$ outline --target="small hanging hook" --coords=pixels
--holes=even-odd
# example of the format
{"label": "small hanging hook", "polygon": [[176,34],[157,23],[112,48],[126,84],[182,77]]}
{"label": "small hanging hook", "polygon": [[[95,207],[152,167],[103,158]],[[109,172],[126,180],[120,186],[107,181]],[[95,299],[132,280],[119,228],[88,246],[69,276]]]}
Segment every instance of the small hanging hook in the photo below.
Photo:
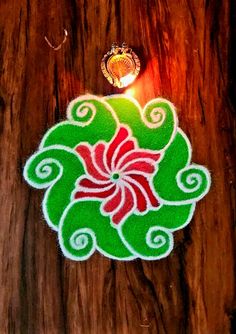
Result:
{"label": "small hanging hook", "polygon": [[57,50],[61,49],[62,45],[66,42],[68,34],[67,30],[65,28],[64,31],[64,38],[62,42],[57,46],[52,45],[48,39],[47,36],[44,36],[45,41],[46,41],[49,46],[50,47],[55,51],[59,51]]}

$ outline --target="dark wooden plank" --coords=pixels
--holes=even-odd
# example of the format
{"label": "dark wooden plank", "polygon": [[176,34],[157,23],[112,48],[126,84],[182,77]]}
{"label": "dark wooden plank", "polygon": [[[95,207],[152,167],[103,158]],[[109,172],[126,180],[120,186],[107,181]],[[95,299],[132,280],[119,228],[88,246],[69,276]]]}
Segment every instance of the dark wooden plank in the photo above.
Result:
{"label": "dark wooden plank", "polygon": [[[235,60],[235,5],[233,1],[171,0],[124,0],[120,1],[90,0],[32,1],[28,0],[10,1],[2,0],[0,6],[0,163],[1,170],[0,189],[1,220],[0,239],[0,292],[0,333],[201,333],[229,333],[236,326],[234,237],[235,201],[235,153],[234,149],[235,129],[235,89],[233,77],[236,73]],[[211,192],[197,207],[195,217],[190,226],[175,234],[175,249],[169,258],[154,262],[135,261],[127,263],[112,261],[96,254],[87,262],[77,263],[63,259],[56,243],[56,235],[48,228],[43,220],[40,207],[43,193],[30,189],[22,177],[22,168],[28,156],[33,152],[46,129],[65,116],[66,105],[73,98],[85,92],[106,95],[118,91],[107,83],[99,69],[101,58],[113,41],[125,41],[135,49],[141,59],[142,71],[134,86],[136,98],[143,104],[153,97],[162,96],[171,100],[177,107],[181,126],[190,138],[193,146],[193,161],[207,165],[212,173],[213,183]],[[56,45],[63,39],[63,28],[68,30],[68,40],[59,51],[55,52],[45,43],[44,34]]]}

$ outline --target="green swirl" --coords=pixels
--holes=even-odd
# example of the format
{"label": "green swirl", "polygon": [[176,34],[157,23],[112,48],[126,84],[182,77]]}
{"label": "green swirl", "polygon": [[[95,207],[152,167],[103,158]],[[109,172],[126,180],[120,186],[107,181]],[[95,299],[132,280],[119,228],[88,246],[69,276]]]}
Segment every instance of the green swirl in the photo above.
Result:
{"label": "green swirl", "polygon": [[[205,167],[190,163],[191,159],[191,147],[187,138],[181,129],[177,129],[177,120],[173,105],[164,99],[155,99],[151,101],[142,110],[136,101],[123,95],[103,98],[88,95],[74,100],[69,104],[67,112],[68,121],[57,124],[46,133],[41,143],[40,148],[27,162],[24,169],[24,177],[32,186],[39,189],[48,188],[45,193],[43,201],[43,211],[48,224],[54,229],[58,231],[59,243],[65,256],[75,260],[85,260],[92,255],[96,249],[106,256],[121,260],[129,260],[137,257],[152,260],[167,256],[173,248],[173,232],[187,225],[191,219],[195,208],[195,202],[201,199],[207,192],[210,186],[210,174]],[[143,215],[131,214],[121,226],[113,227],[108,216],[103,216],[100,210],[101,202],[97,200],[87,200],[73,201],[71,196],[78,178],[86,173],[82,163],[74,148],[81,142],[88,142],[91,146],[102,140],[108,142],[113,138],[119,122],[128,126],[132,131],[133,136],[138,140],[139,147],[154,150],[165,150],[158,165],[158,170],[151,181],[160,201],[161,205],[159,209]]]}
{"label": "green swirl", "polygon": [[48,223],[52,228],[57,229],[62,213],[70,202],[71,198],[71,194],[75,186],[75,182],[78,177],[84,173],[84,169],[78,155],[71,150],[64,147],[58,147],[56,148],[47,148],[35,153],[27,162],[24,169],[24,177],[33,187],[41,189],[42,188],[49,188],[45,194],[43,204],[44,213]]}
{"label": "green swirl", "polygon": [[[110,257],[122,260],[126,260],[133,258],[133,254],[127,249],[121,240],[116,229],[110,225],[110,221],[109,217],[102,216],[100,213],[100,203],[96,201],[92,201],[80,201],[71,204],[67,209],[61,220],[59,230],[59,241],[62,249],[65,255],[76,260],[82,260],[91,254],[95,249],[97,247],[101,253]],[[89,229],[90,236],[88,238],[88,242],[84,248],[77,249],[71,242],[71,237],[76,233],[80,235],[84,234],[84,229]],[[91,237],[92,233],[96,235],[96,239]]]}
{"label": "green swirl", "polygon": [[[144,148],[155,150],[161,150],[169,143],[173,136],[176,130],[177,122],[175,112],[173,106],[169,102],[162,99],[156,99],[147,104],[142,111],[138,103],[123,95],[119,97],[116,96],[106,97],[106,100],[111,106],[115,111],[118,117],[120,122],[128,125],[131,129],[134,137],[138,139],[139,147]],[[152,126],[155,126],[155,122],[152,122],[150,115],[153,110],[155,114],[159,113],[154,111],[159,109],[163,112],[163,116],[160,115],[160,121],[156,122],[156,127],[150,129],[145,123],[145,121],[152,124]]]}
{"label": "green swirl", "polygon": [[[149,211],[145,216],[137,215],[133,215],[128,218],[122,226],[121,232],[130,250],[132,249],[135,254],[142,258],[143,257],[149,259],[157,259],[166,256],[171,250],[173,245],[172,234],[168,232],[180,229],[188,223],[192,217],[194,209],[193,205],[174,206],[168,205],[162,205],[158,211]],[[146,238],[149,231],[153,231],[151,236],[154,241],[152,244],[148,244]],[[164,245],[158,245],[158,241],[155,248],[155,239],[158,240],[161,235],[165,240]]]}
{"label": "green swirl", "polygon": [[210,175],[206,168],[196,165],[189,165],[191,157],[191,147],[186,136],[179,130],[175,138],[166,151],[164,157],[160,162],[158,171],[154,177],[153,180],[154,187],[161,199],[171,202],[186,202],[191,203],[200,199],[208,191],[210,184]]}
{"label": "green swirl", "polygon": [[[48,131],[45,135],[40,145],[40,148],[46,147],[57,144],[58,145],[63,145],[68,147],[73,148],[81,142],[87,142],[92,145],[96,144],[99,140],[103,140],[109,142],[114,135],[117,125],[115,120],[113,117],[112,112],[110,107],[107,103],[98,101],[97,99],[91,97],[86,100],[77,101],[77,100],[71,102],[70,107],[68,114],[69,121],[62,122],[57,124]],[[96,111],[94,117],[91,122],[84,126],[82,124],[88,122],[92,115],[92,111],[88,109],[88,114],[81,118],[76,117],[76,111],[80,105],[84,105],[82,104],[87,103],[93,105]]]}
{"label": "green swirl", "polygon": [[[193,196],[194,196],[195,200],[202,197],[209,189],[209,180],[210,176],[208,171],[205,167],[194,164],[192,164],[179,171],[176,177],[178,186],[182,189],[182,191],[188,194],[188,199]],[[191,193],[192,195],[191,197],[190,195]]]}
{"label": "green swirl", "polygon": [[68,113],[67,117],[72,121],[82,122],[81,123],[82,126],[91,121],[92,121],[93,117],[97,110],[97,107],[94,102],[92,103],[86,100],[87,101],[80,100],[76,101],[76,100],[70,103],[68,107]]}
{"label": "green swirl", "polygon": [[[74,260],[85,260],[93,254],[96,248],[96,237],[93,231],[89,228],[80,228],[73,232],[73,233],[69,238],[68,240],[64,238],[64,234],[62,234],[63,236],[63,240],[61,237],[61,247],[64,253],[64,255]],[[59,237],[60,239],[61,235],[59,232]]]}
{"label": "green swirl", "polygon": [[127,233],[128,229],[122,228],[122,233],[125,237],[126,242],[130,250],[139,257],[148,260],[154,260],[159,259],[166,256],[170,253],[173,248],[173,238],[172,233],[168,230],[158,226],[149,227],[151,226],[146,226],[138,231],[132,227],[129,231],[129,235]]}

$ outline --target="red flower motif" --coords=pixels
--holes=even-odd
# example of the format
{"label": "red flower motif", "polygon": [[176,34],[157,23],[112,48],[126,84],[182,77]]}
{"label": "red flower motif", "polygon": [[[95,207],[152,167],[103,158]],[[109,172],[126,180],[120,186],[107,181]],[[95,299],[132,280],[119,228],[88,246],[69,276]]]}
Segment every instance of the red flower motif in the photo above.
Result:
{"label": "red flower motif", "polygon": [[124,221],[130,214],[134,212],[143,214],[150,210],[158,207],[159,203],[152,186],[152,177],[157,168],[156,163],[160,157],[160,153],[153,151],[138,148],[135,138],[132,138],[128,128],[121,126],[109,144],[101,141],[92,147],[87,143],[81,143],[76,148],[77,152],[83,160],[85,169],[88,175],[82,176],[78,179],[78,187],[74,194],[74,199],[78,200],[85,198],[98,199],[103,201],[101,208],[102,214],[111,216],[111,220],[116,226]]}

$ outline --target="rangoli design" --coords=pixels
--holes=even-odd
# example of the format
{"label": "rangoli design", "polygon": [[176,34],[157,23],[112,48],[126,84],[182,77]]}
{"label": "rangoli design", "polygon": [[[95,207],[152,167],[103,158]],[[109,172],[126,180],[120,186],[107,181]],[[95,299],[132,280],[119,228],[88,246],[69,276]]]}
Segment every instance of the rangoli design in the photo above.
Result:
{"label": "rangoli design", "polygon": [[186,226],[192,218],[196,204],[208,191],[211,183],[209,171],[204,167],[191,162],[191,145],[183,131],[179,128],[175,107],[168,101],[161,98],[153,99],[142,109],[135,99],[122,94],[104,97],[89,95],[81,96],[70,103],[67,110],[67,120],[57,124],[48,131],[43,138],[37,152],[27,160],[24,170],[24,177],[31,186],[39,189],[46,188],[42,206],[45,218],[49,226],[58,233],[59,244],[64,255],[73,260],[87,260],[96,250],[110,258],[120,260],[131,260],[137,258],[153,260],[165,257],[173,250],[173,232]]}

